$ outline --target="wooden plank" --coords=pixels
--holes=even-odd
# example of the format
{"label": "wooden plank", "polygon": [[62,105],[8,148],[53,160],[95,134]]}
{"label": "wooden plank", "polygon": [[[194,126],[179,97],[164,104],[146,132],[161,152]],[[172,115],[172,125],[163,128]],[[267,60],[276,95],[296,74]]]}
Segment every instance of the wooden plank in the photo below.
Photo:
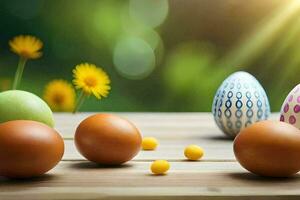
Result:
{"label": "wooden plank", "polygon": [[[148,136],[156,137],[160,139],[161,140],[175,140],[192,139],[196,140],[201,138],[216,139],[221,139],[225,140],[227,138],[221,131],[217,129],[217,127],[213,128],[197,129],[191,129],[185,128],[186,129],[173,128],[175,129],[168,128],[164,129],[164,128],[159,129],[159,128],[155,129],[151,128],[141,128],[139,127],[141,133],[143,137]],[[59,133],[66,139],[73,139],[74,137],[74,132],[71,131],[70,128],[66,128],[62,127],[64,128],[57,128]],[[70,133],[72,134],[67,134]]]}
{"label": "wooden plank", "polygon": [[[154,113],[148,112],[135,112],[137,113],[131,112],[116,112],[118,113],[111,112],[107,112],[109,113],[121,116],[126,118],[132,121],[141,122],[152,122],[171,121],[177,120],[188,121],[203,121],[201,120],[208,121],[212,121],[213,119],[212,114],[209,112],[179,112],[181,113],[175,112],[152,112]],[[70,117],[74,120],[78,122],[79,122],[87,117],[97,113],[91,112],[84,112],[82,113],[73,114],[71,113],[55,113],[55,119],[59,121],[62,119],[65,119]],[[272,113],[270,117],[270,119],[275,119],[279,118],[279,113]]]}
{"label": "wooden plank", "polygon": [[[288,179],[271,179],[259,177],[251,174],[244,170],[235,160],[232,149],[232,140],[228,140],[215,125],[210,113],[116,113],[135,123],[144,136],[155,136],[161,143],[156,151],[141,151],[133,160],[120,167],[104,167],[88,162],[77,152],[73,141],[73,137],[76,127],[80,121],[93,113],[82,113],[74,115],[66,113],[55,113],[56,129],[65,137],[66,151],[62,162],[47,174],[38,178],[27,180],[10,180],[0,177],[0,199],[26,199],[30,200],[39,199],[165,199],[210,199],[214,200],[241,199],[300,199],[300,180],[298,175]],[[190,144],[196,144],[202,146],[205,151],[205,157],[200,161],[194,162],[186,161],[183,155],[183,148]],[[170,161],[171,168],[167,176],[152,176],[149,170],[152,160],[156,159],[166,159]],[[278,114],[272,114],[271,119],[278,119]]]}
{"label": "wooden plank", "polygon": [[[160,137],[160,139],[176,140],[189,139],[199,139],[200,136],[204,137],[220,139],[224,139],[225,137],[223,133],[218,129],[213,120],[211,113],[113,113],[121,116],[126,118],[133,122],[140,130],[143,136],[151,136]],[[54,117],[56,124],[56,129],[61,133],[64,138],[68,139],[72,139],[74,135],[76,128],[81,121],[94,113],[82,113],[73,115],[69,113],[55,113]],[[271,115],[271,119],[278,119],[279,114],[278,113]]]}
{"label": "wooden plank", "polygon": [[[214,141],[209,142],[205,141],[184,140],[179,142],[161,140],[158,148],[154,151],[142,151],[133,159],[136,161],[152,161],[158,159],[167,159],[173,161],[184,160],[185,158],[183,154],[184,149],[187,145],[192,144],[196,144],[201,146],[205,150],[205,154],[202,161],[231,161],[235,159],[232,149],[232,141],[225,140],[217,141],[214,144]],[[65,140],[65,146],[66,146],[64,155],[63,160],[81,160],[85,159],[78,153],[74,144],[73,140]]]}
{"label": "wooden plank", "polygon": [[[212,131],[218,131],[215,126],[213,120],[208,117],[208,114],[194,114],[196,113],[189,114],[185,113],[177,115],[175,114],[157,113],[159,114],[146,113],[118,113],[116,114],[128,119],[134,123],[141,131],[144,136],[151,135],[157,136],[158,135],[164,137],[168,135],[180,136],[183,135],[184,137],[192,133],[199,134],[199,129],[204,128],[210,129]],[[76,128],[80,122],[88,116],[94,113],[84,113],[77,115],[70,114],[66,113],[57,113],[54,115],[56,123],[56,129],[66,138],[73,138]],[[201,121],[203,123],[197,123]]]}
{"label": "wooden plank", "polygon": [[254,196],[260,199],[278,198],[275,196],[280,195],[281,199],[289,199],[300,195],[300,180],[298,174],[294,178],[284,179],[269,179],[256,176],[249,173],[242,169],[237,162],[171,162],[171,169],[167,176],[157,176],[149,174],[149,162],[130,162],[122,167],[111,168],[103,167],[87,162],[61,162],[58,166],[45,176],[27,181],[17,181],[4,179],[0,179],[0,199],[19,199],[21,195],[23,199],[82,199],[123,199],[123,197],[139,199],[145,198],[152,199],[180,197],[202,197],[205,199],[222,199],[226,198],[241,199],[249,199],[248,196]]}
{"label": "wooden plank", "polygon": [[299,190],[295,189],[296,190],[291,189],[287,191],[283,188],[275,191],[271,194],[266,194],[265,188],[251,188],[243,187],[241,191],[242,194],[237,194],[237,189],[229,187],[223,188],[219,190],[215,188],[205,187],[174,187],[170,188],[162,187],[134,187],[136,188],[128,187],[115,187],[111,188],[107,187],[90,187],[86,188],[78,187],[35,187],[37,188],[12,192],[5,192],[1,193],[1,197],[6,200],[19,200],[20,195],[22,200],[100,200],[104,200],[108,199],[113,200],[139,200],[143,199],[148,200],[172,199],[179,200],[193,200],[197,199],[206,200],[253,200],[251,199],[260,200],[299,200]]}

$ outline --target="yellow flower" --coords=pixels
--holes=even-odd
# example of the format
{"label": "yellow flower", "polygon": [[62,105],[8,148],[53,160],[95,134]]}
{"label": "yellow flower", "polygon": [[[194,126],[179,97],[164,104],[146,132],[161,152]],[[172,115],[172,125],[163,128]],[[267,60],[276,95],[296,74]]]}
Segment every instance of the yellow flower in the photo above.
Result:
{"label": "yellow flower", "polygon": [[13,52],[26,59],[35,59],[41,57],[42,53],[40,51],[43,45],[43,43],[37,38],[33,36],[27,35],[19,35],[21,36],[17,36],[11,40],[9,42],[10,47]]}
{"label": "yellow flower", "polygon": [[73,74],[74,78],[73,82],[77,89],[82,89],[85,94],[89,95],[93,94],[96,98],[100,99],[103,97],[107,97],[111,88],[109,84],[110,84],[110,80],[107,74],[101,68],[97,68],[94,64],[84,63],[77,65],[73,71]]}
{"label": "yellow flower", "polygon": [[75,92],[71,84],[64,80],[53,80],[46,85],[44,94],[44,98],[53,111],[63,111],[67,112],[73,110],[75,106]]}

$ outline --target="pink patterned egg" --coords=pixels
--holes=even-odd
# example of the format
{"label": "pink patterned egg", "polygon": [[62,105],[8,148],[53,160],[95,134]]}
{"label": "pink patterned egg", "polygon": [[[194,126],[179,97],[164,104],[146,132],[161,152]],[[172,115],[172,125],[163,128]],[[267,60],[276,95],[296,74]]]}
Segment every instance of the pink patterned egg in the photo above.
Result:
{"label": "pink patterned egg", "polygon": [[291,124],[300,129],[300,84],[298,84],[288,95],[285,100],[281,108],[280,122],[281,121],[286,122]]}

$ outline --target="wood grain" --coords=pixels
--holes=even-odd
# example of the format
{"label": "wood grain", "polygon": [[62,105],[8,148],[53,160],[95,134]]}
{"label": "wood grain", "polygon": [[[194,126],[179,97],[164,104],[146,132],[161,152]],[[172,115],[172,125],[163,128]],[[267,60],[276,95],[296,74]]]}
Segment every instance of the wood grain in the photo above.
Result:
{"label": "wood grain", "polygon": [[[180,161],[185,159],[183,152],[185,147],[190,144],[196,144],[200,146],[205,150],[205,154],[202,161],[230,161],[235,160],[234,155],[232,149],[232,140],[218,141],[217,139],[216,143],[220,145],[214,145],[214,141],[191,140],[175,141],[170,141],[160,140],[160,143],[158,147],[155,151],[142,151],[132,160],[137,161],[152,161],[158,159],[167,159],[170,161]],[[69,161],[72,160],[83,160],[84,158],[78,153],[74,144],[73,140],[66,140],[65,142],[66,148],[63,160]]]}
{"label": "wood grain", "polygon": [[124,196],[140,198],[147,197],[180,197],[195,196],[218,197],[255,196],[260,195],[268,197],[278,195],[282,197],[288,197],[295,196],[300,194],[299,187],[300,181],[299,176],[287,179],[268,179],[259,177],[251,174],[242,169],[237,162],[171,162],[171,169],[167,175],[163,176],[157,176],[149,174],[149,162],[130,162],[122,167],[110,168],[98,165],[85,161],[76,162],[64,161],[45,176],[25,181],[19,181],[0,179],[0,196],[6,199],[20,197],[27,199],[38,197],[41,199],[46,199],[50,197],[64,197],[68,194],[75,199],[111,198],[120,199]]}
{"label": "wood grain", "polygon": [[[216,126],[211,113],[113,113],[125,118],[129,120],[135,124],[140,130],[143,136],[153,136],[158,137],[161,139],[173,140],[192,139],[192,140],[199,139],[199,137],[207,138],[211,138],[224,139],[226,138],[220,130]],[[87,113],[75,114],[75,115],[67,113],[56,113],[55,116],[56,128],[64,138],[68,139],[72,139],[74,135],[76,128],[82,120],[91,115],[96,113]],[[271,114],[271,119],[275,120],[279,119],[279,113]]]}
{"label": "wood grain", "polygon": [[[11,180],[0,177],[0,200],[13,199],[13,200],[26,199],[30,200],[41,199],[147,199],[207,199],[211,200],[244,199],[300,199],[300,175],[284,179],[274,179],[258,177],[247,172],[236,161],[232,149],[232,140],[227,139],[214,124],[211,114],[205,113],[116,113],[134,122],[144,136],[154,136],[160,141],[157,151],[141,151],[133,160],[122,166],[116,167],[107,167],[87,162],[75,149],[73,138],[76,127],[80,121],[93,113],[85,113],[73,115],[62,113],[55,114],[56,128],[65,139],[66,150],[62,161],[52,170],[44,176],[28,180]],[[205,155],[201,161],[192,162],[185,160],[183,153],[184,147],[190,144],[196,144],[202,146],[205,151]],[[152,176],[149,170],[151,162],[156,159],[167,159],[172,165],[167,176]],[[274,114],[271,119],[277,119],[279,114]]]}

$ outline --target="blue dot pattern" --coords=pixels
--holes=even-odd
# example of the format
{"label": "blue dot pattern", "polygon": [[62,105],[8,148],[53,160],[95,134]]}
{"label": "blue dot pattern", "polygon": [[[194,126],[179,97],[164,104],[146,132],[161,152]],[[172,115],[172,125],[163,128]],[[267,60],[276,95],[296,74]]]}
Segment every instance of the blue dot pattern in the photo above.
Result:
{"label": "blue dot pattern", "polygon": [[243,128],[248,126],[255,122],[267,119],[270,114],[270,108],[268,98],[264,90],[260,84],[253,76],[246,72],[236,72],[225,79],[217,91],[213,101],[212,110],[213,115],[216,123],[221,130],[226,134],[231,137],[235,137],[239,132]]}

